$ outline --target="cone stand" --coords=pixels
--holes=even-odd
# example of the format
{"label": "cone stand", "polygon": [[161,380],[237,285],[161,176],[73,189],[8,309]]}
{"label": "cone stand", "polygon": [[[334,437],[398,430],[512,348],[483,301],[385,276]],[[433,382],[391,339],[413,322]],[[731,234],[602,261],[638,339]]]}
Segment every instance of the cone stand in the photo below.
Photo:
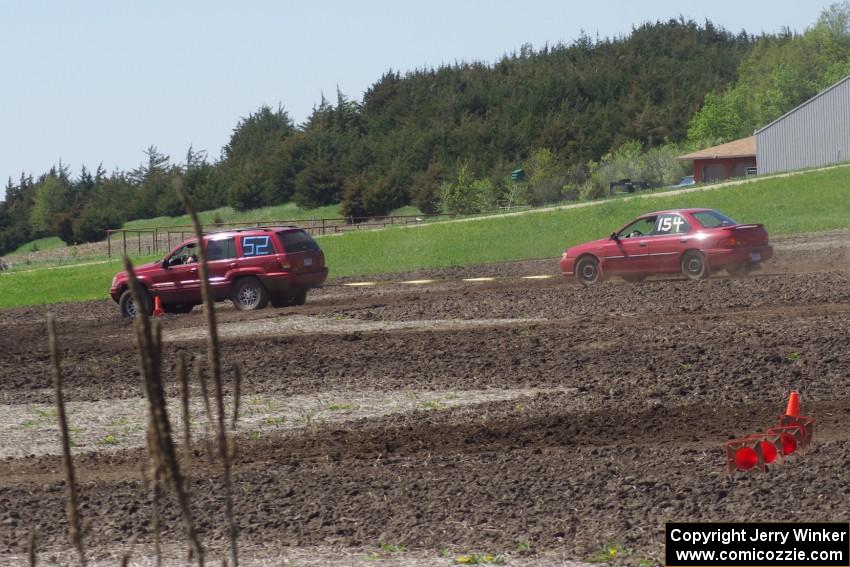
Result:
{"label": "cone stand", "polygon": [[724,445],[726,456],[726,472],[731,475],[736,472],[746,472],[753,470],[767,471],[767,465],[775,463],[784,463],[787,456],[794,454],[802,456],[806,454],[813,440],[814,434],[814,421],[811,417],[800,415],[800,397],[798,392],[791,391],[785,413],[779,417],[777,425],[764,432],[728,441]]}

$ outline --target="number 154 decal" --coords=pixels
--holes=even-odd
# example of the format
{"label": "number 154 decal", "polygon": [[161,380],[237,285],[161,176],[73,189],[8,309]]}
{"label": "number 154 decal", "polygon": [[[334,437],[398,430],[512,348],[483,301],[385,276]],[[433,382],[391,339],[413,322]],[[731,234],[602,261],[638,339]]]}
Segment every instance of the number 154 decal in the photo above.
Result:
{"label": "number 154 decal", "polygon": [[669,232],[673,229],[672,231],[678,233],[681,226],[684,222],[682,218],[678,216],[669,216],[663,217],[659,220],[658,232]]}

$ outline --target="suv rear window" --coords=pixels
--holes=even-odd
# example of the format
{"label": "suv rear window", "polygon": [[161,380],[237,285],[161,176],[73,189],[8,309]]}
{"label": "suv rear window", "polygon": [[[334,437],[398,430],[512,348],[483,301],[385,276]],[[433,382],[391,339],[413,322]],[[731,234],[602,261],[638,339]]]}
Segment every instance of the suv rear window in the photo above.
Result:
{"label": "suv rear window", "polygon": [[309,234],[302,230],[293,230],[291,231],[283,231],[277,233],[280,241],[286,253],[294,253],[308,251],[319,251],[319,247]]}

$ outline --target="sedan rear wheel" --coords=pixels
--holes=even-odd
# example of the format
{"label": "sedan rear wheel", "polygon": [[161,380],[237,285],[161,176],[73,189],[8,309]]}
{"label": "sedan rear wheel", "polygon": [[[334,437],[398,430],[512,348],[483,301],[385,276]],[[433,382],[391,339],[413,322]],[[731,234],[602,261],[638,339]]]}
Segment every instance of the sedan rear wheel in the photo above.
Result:
{"label": "sedan rear wheel", "polygon": [[690,250],[683,255],[681,262],[681,271],[687,278],[696,280],[699,279],[707,279],[710,274],[710,270],[704,254],[695,250]]}
{"label": "sedan rear wheel", "polygon": [[577,263],[575,273],[578,280],[583,284],[587,286],[593,285],[599,282],[601,278],[598,261],[592,257],[588,256],[580,259]]}

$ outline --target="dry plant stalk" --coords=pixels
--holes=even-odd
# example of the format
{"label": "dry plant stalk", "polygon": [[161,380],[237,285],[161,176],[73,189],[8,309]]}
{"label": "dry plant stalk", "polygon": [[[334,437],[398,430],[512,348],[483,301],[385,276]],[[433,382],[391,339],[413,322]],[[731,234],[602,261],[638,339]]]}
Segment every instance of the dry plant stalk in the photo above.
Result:
{"label": "dry plant stalk", "polygon": [[205,450],[209,464],[212,464],[213,453],[210,441],[210,427],[213,422],[208,386],[203,369],[203,359],[200,355],[196,357],[194,372],[195,381],[199,383],[204,404],[206,420],[204,424],[204,429],[203,433],[205,442]]}
{"label": "dry plant stalk", "polygon": [[134,535],[130,540],[129,545],[129,549],[125,551],[121,558],[120,567],[128,567],[130,558],[132,554],[136,541],[136,536]]}
{"label": "dry plant stalk", "polygon": [[82,538],[81,523],[79,513],[75,474],[70,448],[70,440],[63,396],[63,379],[61,371],[59,350],[56,329],[56,323],[53,315],[49,314],[47,319],[49,347],[54,373],[54,386],[56,398],[57,412],[61,434],[63,455],[63,467],[65,475],[67,498],[67,513],[69,525],[69,536],[72,544],[76,549],[79,556],[81,566],[85,567],[87,563]]}
{"label": "dry plant stalk", "polygon": [[37,559],[37,544],[36,533],[35,529],[31,526],[28,539],[28,551],[29,567],[36,567]]}
{"label": "dry plant stalk", "polygon": [[162,470],[159,466],[153,475],[152,490],[152,520],[154,535],[154,545],[156,561],[156,567],[161,567],[162,563],[161,538],[161,520],[160,516],[161,498],[161,474]]}
{"label": "dry plant stalk", "polygon": [[225,423],[224,396],[221,369],[219,340],[215,312],[210,288],[206,252],[203,243],[203,232],[196,212],[187,194],[180,184],[176,184],[176,188],[185,209],[191,218],[198,244],[197,248],[201,289],[208,330],[208,362],[214,380],[217,411],[219,455],[222,461],[225,496],[225,512],[228,523],[228,528],[230,543],[230,554],[232,567],[238,567],[237,536],[237,528],[234,515],[230,463]]}
{"label": "dry plant stalk", "polygon": [[189,405],[190,397],[186,358],[185,353],[181,352],[178,357],[177,370],[177,375],[180,386],[181,402],[181,415],[183,426],[183,472],[187,491],[188,491],[190,482],[190,470],[192,457],[191,436],[191,426]]}
{"label": "dry plant stalk", "polygon": [[239,415],[241,388],[242,376],[240,364],[236,363],[233,367],[234,379],[234,404],[232,417],[231,430],[235,433],[237,429],[237,423]]}
{"label": "dry plant stalk", "polygon": [[[161,472],[170,482],[179,503],[186,533],[198,561],[199,566],[203,566],[203,549],[193,523],[189,501],[189,496],[185,488],[171,433],[161,372],[162,337],[160,325],[156,321],[152,324],[144,310],[140,309],[134,321],[135,333],[142,371],[143,383],[148,404],[150,429],[149,434],[149,449],[154,471]],[[125,257],[124,264],[128,277],[128,283],[136,305],[144,305],[143,297],[145,292],[138,280],[129,258]]]}

